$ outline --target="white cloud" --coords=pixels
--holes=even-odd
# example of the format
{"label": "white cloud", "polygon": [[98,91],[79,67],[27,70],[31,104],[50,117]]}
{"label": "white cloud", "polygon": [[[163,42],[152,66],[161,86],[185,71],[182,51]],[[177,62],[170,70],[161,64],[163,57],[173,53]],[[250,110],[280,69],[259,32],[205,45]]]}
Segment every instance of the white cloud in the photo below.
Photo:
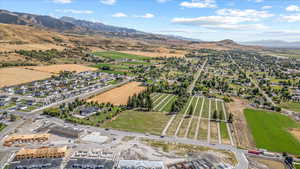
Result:
{"label": "white cloud", "polygon": [[216,13],[219,15],[225,16],[240,17],[250,17],[255,19],[266,18],[274,16],[274,15],[266,11],[260,11],[252,9],[241,10],[237,9],[221,9],[216,11]]}
{"label": "white cloud", "polygon": [[291,12],[296,11],[300,11],[300,6],[295,5],[291,5],[287,7],[286,10],[287,11]]}
{"label": "white cloud", "polygon": [[93,11],[89,10],[82,10],[68,9],[59,9],[55,11],[65,13],[81,14],[90,14],[95,13]]}
{"label": "white cloud", "polygon": [[264,6],[260,9],[266,10],[267,9],[271,9],[273,7],[271,6]]}
{"label": "white cloud", "polygon": [[114,5],[117,1],[118,0],[101,0],[99,1],[103,4],[110,5]]}
{"label": "white cloud", "polygon": [[121,12],[117,13],[116,13],[111,16],[115,17],[119,17],[118,18],[122,17],[126,17],[128,16],[124,13]]}
{"label": "white cloud", "polygon": [[70,3],[73,1],[71,0],[52,0],[52,2],[57,3],[65,4]]}
{"label": "white cloud", "polygon": [[193,0],[189,2],[187,1],[185,1],[180,3],[180,6],[188,8],[216,8],[217,6],[215,0]]}
{"label": "white cloud", "polygon": [[268,27],[264,25],[259,23],[254,23],[260,21],[263,19],[268,18],[274,16],[273,14],[269,13],[266,11],[260,11],[252,9],[241,10],[237,9],[221,9],[216,11],[217,15],[213,16],[205,16],[193,18],[186,18],[182,17],[180,18],[173,18],[172,23],[180,24],[185,25],[189,25],[200,26],[205,28],[214,29],[236,30],[262,30],[267,28]]}
{"label": "white cloud", "polygon": [[140,18],[144,18],[148,19],[156,17],[154,16],[156,15],[149,13],[147,13],[143,15],[135,15],[134,17]]}
{"label": "white cloud", "polygon": [[205,28],[215,29],[226,30],[236,30],[241,31],[258,30],[264,30],[268,29],[268,27],[262,24],[222,24],[218,25],[204,25]]}
{"label": "white cloud", "polygon": [[281,16],[281,20],[283,21],[292,22],[300,22],[300,13],[296,13],[298,14],[290,15]]}
{"label": "white cloud", "polygon": [[176,23],[188,25],[212,25],[229,24],[238,24],[243,22],[256,21],[256,19],[249,18],[243,17],[222,16],[221,16],[203,16],[205,17],[189,18],[174,18],[172,21],[172,23]]}

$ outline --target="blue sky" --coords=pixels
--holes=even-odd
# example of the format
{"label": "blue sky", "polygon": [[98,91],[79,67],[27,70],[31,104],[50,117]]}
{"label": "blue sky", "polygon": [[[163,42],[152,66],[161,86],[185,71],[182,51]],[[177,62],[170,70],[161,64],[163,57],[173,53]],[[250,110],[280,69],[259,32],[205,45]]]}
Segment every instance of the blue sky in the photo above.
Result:
{"label": "blue sky", "polygon": [[238,41],[247,41],[273,39],[274,40],[300,41],[300,0],[0,0],[0,9],[4,9],[17,12],[24,12],[36,14],[50,15],[54,17],[68,16],[118,26],[133,28],[146,32],[175,35],[204,40],[213,40],[232,39]]}

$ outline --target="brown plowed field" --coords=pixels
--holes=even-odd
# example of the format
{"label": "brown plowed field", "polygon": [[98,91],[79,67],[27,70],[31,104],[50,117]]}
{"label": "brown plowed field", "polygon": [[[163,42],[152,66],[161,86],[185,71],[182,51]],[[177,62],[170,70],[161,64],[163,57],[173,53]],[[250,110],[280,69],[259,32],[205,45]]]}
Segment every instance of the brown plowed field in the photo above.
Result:
{"label": "brown plowed field", "polygon": [[98,69],[82,65],[72,64],[60,64],[62,65],[58,65],[40,66],[29,66],[25,68],[28,69],[44,72],[52,73],[56,73],[56,74],[60,72],[61,71],[68,71],[72,72],[74,71],[78,73],[80,72],[89,71],[93,71]]}
{"label": "brown plowed field", "polygon": [[31,82],[33,81],[45,79],[51,77],[51,73],[37,71],[20,68],[4,68],[0,69],[0,88],[2,87],[16,85]]}
{"label": "brown plowed field", "polygon": [[145,87],[140,86],[141,83],[139,82],[130,82],[120,87],[116,88],[113,89],[96,96],[90,99],[88,99],[88,102],[95,101],[93,102],[104,103],[111,103],[115,105],[126,105],[128,100],[129,96],[133,96],[133,95],[141,92],[146,89],[145,88]]}

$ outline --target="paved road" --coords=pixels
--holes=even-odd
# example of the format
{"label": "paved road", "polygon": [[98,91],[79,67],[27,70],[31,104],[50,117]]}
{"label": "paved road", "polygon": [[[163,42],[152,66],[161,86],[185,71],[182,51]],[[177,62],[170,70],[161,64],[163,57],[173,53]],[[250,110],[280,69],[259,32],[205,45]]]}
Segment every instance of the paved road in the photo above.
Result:
{"label": "paved road", "polygon": [[195,85],[199,78],[201,74],[201,73],[203,70],[208,60],[206,60],[202,65],[200,69],[199,69],[195,75],[193,82],[192,82],[188,88],[188,91],[186,91],[190,94],[191,94],[195,86]]}

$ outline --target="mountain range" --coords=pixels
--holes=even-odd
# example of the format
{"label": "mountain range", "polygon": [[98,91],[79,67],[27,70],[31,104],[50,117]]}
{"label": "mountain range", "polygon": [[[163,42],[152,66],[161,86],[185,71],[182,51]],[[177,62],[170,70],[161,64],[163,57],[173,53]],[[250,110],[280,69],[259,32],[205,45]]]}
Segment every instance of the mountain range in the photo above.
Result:
{"label": "mountain range", "polygon": [[296,42],[289,42],[281,40],[263,40],[259,41],[254,41],[244,42],[240,42],[240,44],[247,45],[256,46],[260,46],[272,48],[300,48],[300,41]]}

